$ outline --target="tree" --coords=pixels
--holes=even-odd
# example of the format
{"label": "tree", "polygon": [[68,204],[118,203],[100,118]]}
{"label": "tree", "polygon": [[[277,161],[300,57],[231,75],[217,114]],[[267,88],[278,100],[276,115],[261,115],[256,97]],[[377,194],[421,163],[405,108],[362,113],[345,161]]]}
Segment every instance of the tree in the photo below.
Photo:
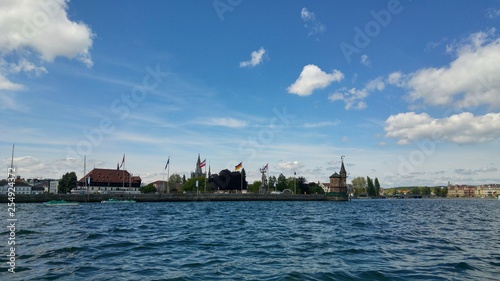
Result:
{"label": "tree", "polygon": [[74,188],[76,188],[77,184],[77,179],[76,174],[75,172],[72,172],[64,174],[58,184],[58,193],[69,193]]}
{"label": "tree", "polygon": [[288,188],[287,181],[286,177],[281,173],[278,177],[277,182],[277,190],[279,191],[283,191],[283,190]]}
{"label": "tree", "polygon": [[367,175],[367,190],[368,196],[376,196],[375,193],[375,188],[373,182],[373,180],[369,177]]}
{"label": "tree", "polygon": [[378,178],[375,178],[375,183],[374,181],[375,189],[375,196],[378,196],[376,197],[380,196],[380,184]]}
{"label": "tree", "polygon": [[303,177],[298,177],[297,182],[297,193],[299,194],[310,193],[309,187],[305,178]]}
{"label": "tree", "polygon": [[254,193],[259,193],[259,189],[262,184],[262,182],[260,181],[254,181],[253,184],[249,185],[248,187],[248,191]]}
{"label": "tree", "polygon": [[[199,177],[195,177],[191,178],[184,183],[181,188],[183,191],[192,192],[200,191],[204,191],[205,176],[201,176]],[[198,181],[198,189],[196,186],[196,181]],[[207,184],[207,190],[209,189]]]}
{"label": "tree", "polygon": [[170,191],[176,190],[180,188],[183,183],[183,180],[179,174],[174,174],[170,176],[168,180],[168,184]]}
{"label": "tree", "polygon": [[354,195],[357,196],[366,192],[366,178],[362,177],[355,177],[351,182],[353,186],[354,191]]}
{"label": "tree", "polygon": [[140,187],[139,189],[141,193],[153,193],[157,192],[157,191],[156,187],[152,184],[148,184],[148,185]]}
{"label": "tree", "polygon": [[213,189],[218,190],[236,190],[247,189],[247,184],[246,180],[242,180],[243,173],[237,172],[232,172],[227,169],[225,169],[218,174],[214,174],[210,176],[209,182],[213,187]]}

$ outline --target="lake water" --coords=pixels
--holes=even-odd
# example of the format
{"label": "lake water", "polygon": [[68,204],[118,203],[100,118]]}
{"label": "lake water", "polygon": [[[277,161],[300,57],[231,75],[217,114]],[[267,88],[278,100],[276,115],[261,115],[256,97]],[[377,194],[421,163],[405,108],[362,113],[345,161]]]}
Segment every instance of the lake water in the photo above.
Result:
{"label": "lake water", "polygon": [[[18,219],[16,234],[17,247],[16,274],[9,273],[6,261],[8,231],[1,232],[2,268],[0,280],[419,280],[500,280],[500,200],[404,199],[398,200],[355,200],[351,202],[215,202],[108,204],[93,203],[62,207],[47,207],[40,204],[19,204],[16,213]],[[7,213],[6,203],[3,207]]]}

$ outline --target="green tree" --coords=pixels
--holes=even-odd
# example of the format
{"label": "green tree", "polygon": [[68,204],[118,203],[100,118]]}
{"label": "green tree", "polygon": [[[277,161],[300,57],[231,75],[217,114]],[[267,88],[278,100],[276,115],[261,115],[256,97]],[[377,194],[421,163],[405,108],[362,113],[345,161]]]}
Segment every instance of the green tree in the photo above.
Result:
{"label": "green tree", "polygon": [[242,179],[241,177],[242,182],[241,182],[240,186],[242,185],[243,190],[248,188],[248,182],[246,180],[246,172],[244,168],[243,168],[241,172],[241,175]]}
{"label": "green tree", "polygon": [[[196,177],[188,179],[181,187],[182,190],[188,192],[196,192],[197,190],[200,192],[204,191],[205,189],[205,185],[204,187],[205,181],[205,177],[203,176],[199,176],[201,177]],[[196,187],[196,183],[198,180],[198,188]],[[209,186],[207,184],[207,190],[210,190]]]}
{"label": "green tree", "polygon": [[153,184],[148,184],[148,185],[140,187],[139,189],[141,193],[153,193],[157,192],[157,190]]}
{"label": "green tree", "polygon": [[410,194],[415,195],[420,195],[420,189],[417,187],[412,187],[410,190]]}
{"label": "green tree", "polygon": [[262,182],[260,181],[255,181],[250,185],[248,187],[248,191],[254,193],[259,193],[259,189],[262,184]]}
{"label": "green tree", "polygon": [[435,193],[437,197],[446,197],[448,192],[448,188],[446,187],[438,187],[435,189]]}
{"label": "green tree", "polygon": [[297,194],[304,194],[304,193],[308,194],[310,193],[309,186],[307,183],[306,179],[303,177],[298,177],[297,182]]}
{"label": "green tree", "polygon": [[58,184],[58,193],[67,193],[71,192],[72,189],[76,188],[77,184],[77,179],[76,174],[75,172],[72,172],[64,174]]}
{"label": "green tree", "polygon": [[374,181],[375,189],[375,196],[378,196],[376,197],[380,196],[380,184],[378,178],[375,178],[375,183]]}
{"label": "green tree", "polygon": [[355,177],[351,182],[353,186],[354,192],[354,196],[358,196],[366,192],[366,178],[362,177]]}
{"label": "green tree", "polygon": [[419,191],[421,195],[425,195],[427,196],[431,195],[431,188],[427,186],[423,187],[421,187],[420,186]]}
{"label": "green tree", "polygon": [[277,190],[279,191],[283,191],[283,190],[288,188],[287,180],[285,176],[281,173],[278,177],[277,182]]}
{"label": "green tree", "polygon": [[168,184],[170,191],[177,190],[182,186],[183,182],[183,180],[179,174],[174,174],[170,176],[168,180]]}
{"label": "green tree", "polygon": [[367,175],[367,190],[368,196],[376,196],[375,193],[375,188],[373,182],[373,180],[369,177]]}

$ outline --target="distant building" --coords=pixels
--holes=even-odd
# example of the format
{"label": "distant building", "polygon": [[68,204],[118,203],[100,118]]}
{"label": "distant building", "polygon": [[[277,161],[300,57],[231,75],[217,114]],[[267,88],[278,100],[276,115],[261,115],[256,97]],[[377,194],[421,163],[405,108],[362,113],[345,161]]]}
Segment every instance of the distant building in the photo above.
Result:
{"label": "distant building", "polygon": [[[21,194],[32,194],[32,185],[19,176],[18,175],[14,182],[15,192],[16,195]],[[7,194],[8,192],[9,185],[7,180],[1,180],[0,183],[0,194]]]}
{"label": "distant building", "polygon": [[475,192],[476,188],[475,186],[463,185],[453,185],[449,184],[448,189],[448,197],[475,197]]}
{"label": "distant building", "polygon": [[53,194],[57,194],[58,192],[58,188],[59,180],[52,180],[51,182],[50,180],[49,186],[47,192],[48,193]]}
{"label": "distant building", "polygon": [[[86,190],[86,186],[88,186],[88,193],[101,193],[105,194],[109,193],[126,194],[136,194],[140,193],[139,189],[141,185],[141,178],[138,176],[132,176],[127,170],[111,169],[105,169],[95,168],[77,182],[77,189],[82,191],[83,194]],[[85,186],[85,180],[87,183]]]}
{"label": "distant building", "polygon": [[475,192],[475,196],[481,198],[494,197],[498,197],[499,194],[500,196],[500,184],[484,184],[486,185],[477,186]]}
{"label": "distant building", "polygon": [[156,189],[158,193],[166,193],[167,187],[167,181],[158,180],[158,181],[153,182],[151,183]]}
{"label": "distant building", "polygon": [[346,185],[347,174],[344,165],[343,161],[342,160],[341,166],[340,173],[335,172],[335,173],[330,176],[329,192],[338,193],[347,193],[347,183]]}

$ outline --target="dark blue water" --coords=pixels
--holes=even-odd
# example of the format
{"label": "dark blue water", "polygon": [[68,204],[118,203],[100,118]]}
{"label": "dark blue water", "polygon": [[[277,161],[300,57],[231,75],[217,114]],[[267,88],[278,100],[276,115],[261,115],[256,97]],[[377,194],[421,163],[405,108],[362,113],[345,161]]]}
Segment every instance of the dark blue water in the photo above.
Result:
{"label": "dark blue water", "polygon": [[40,204],[20,204],[17,210],[17,247],[16,274],[7,273],[6,255],[8,231],[1,232],[0,240],[2,269],[0,280],[500,280],[500,200],[421,200],[363,200],[348,202],[201,202],[183,203],[83,204],[73,207],[47,207]]}

